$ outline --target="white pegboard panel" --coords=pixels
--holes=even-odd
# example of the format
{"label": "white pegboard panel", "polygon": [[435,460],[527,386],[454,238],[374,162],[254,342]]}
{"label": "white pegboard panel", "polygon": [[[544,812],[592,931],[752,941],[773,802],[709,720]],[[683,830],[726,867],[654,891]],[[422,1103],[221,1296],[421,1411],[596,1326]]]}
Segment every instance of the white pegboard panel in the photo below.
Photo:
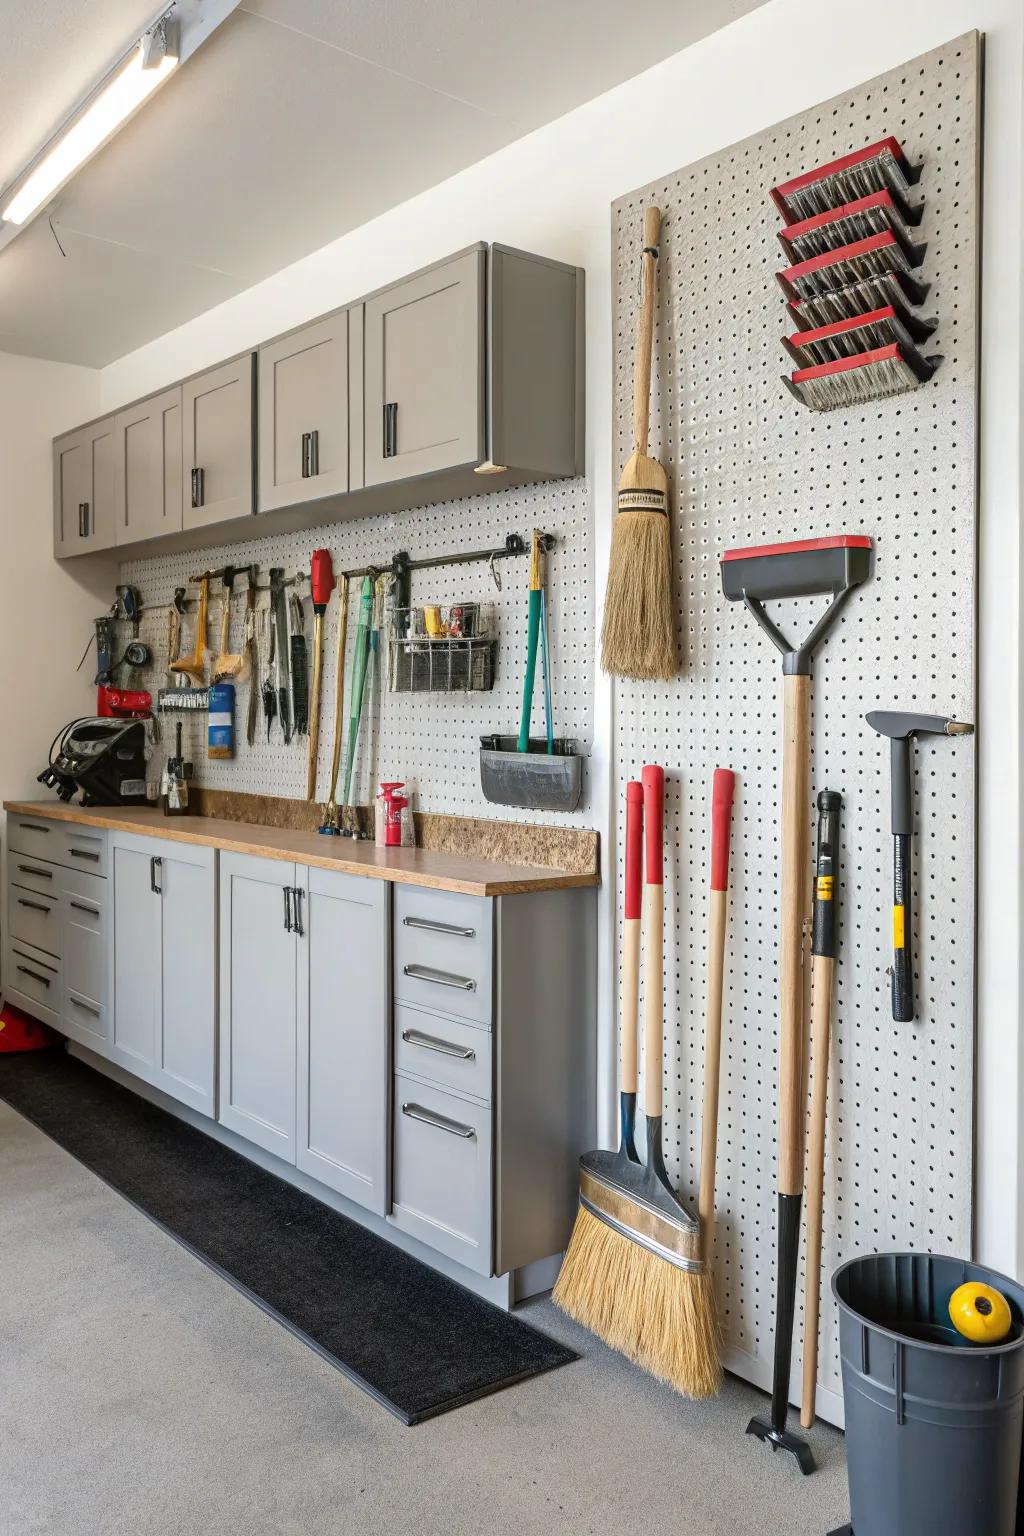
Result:
{"label": "white pegboard panel", "polygon": [[[144,603],[141,635],[155,650],[155,668],[138,679],[145,686],[163,684],[168,652],[166,606],[175,589],[200,570],[257,563],[264,586],[271,566],[283,566],[287,577],[308,568],[313,548],[329,547],[335,571],[387,564],[396,552],[404,550],[414,559],[504,545],[507,533],[517,533],[528,543],[534,526],[556,536],[546,562],[555,734],[576,738],[580,752],[589,755],[592,730],[593,587],[590,498],[585,480],[571,480],[488,494],[400,513],[320,526],[304,532],[256,538],[197,553],[158,555],[122,564],[121,580],[138,586]],[[466,694],[393,694],[367,685],[355,799],[366,804],[373,796],[365,719],[372,716],[373,779],[402,778],[415,792],[415,806],[428,811],[528,821],[540,817],[486,802],[479,786],[479,737],[486,732],[518,730],[525,662],[529,556],[497,561],[502,587],[498,592],[486,562],[412,572],[412,603],[489,602],[494,606],[498,636],[494,689]],[[306,739],[301,737],[285,747],[276,723],[268,745],[261,712],[256,743],[249,749],[244,738],[248,683],[237,687],[235,760],[210,762],[206,756],[206,715],[163,716],[163,747],[172,748],[174,720],[184,718],[186,754],[196,763],[198,782],[210,788],[301,798],[306,794]],[[318,793],[325,800],[331,753],[338,599],[333,595],[326,614]],[[360,582],[350,581],[345,699],[347,717]],[[231,651],[243,649],[245,575],[236,581],[230,637]],[[218,649],[221,585],[211,587],[209,633],[211,649]],[[560,819],[567,825],[588,824],[587,772],[579,810]],[[543,728],[543,700],[539,666],[533,716],[535,732]],[[306,643],[312,645],[312,616],[306,583]],[[184,621],[185,641],[192,639],[195,603]]]}
{"label": "white pegboard panel", "polygon": [[[642,209],[652,201],[663,209],[651,440],[671,479],[681,676],[668,684],[615,684],[618,789],[649,760],[667,767],[666,1115],[668,1163],[683,1190],[696,1195],[701,1124],[710,781],[715,765],[736,770],[722,1076],[716,1268],[731,1367],[764,1385],[770,1376],[775,1304],[778,830],[781,659],[747,613],[721,595],[719,558],[724,548],[858,531],[876,540],[875,578],[854,596],[813,667],[813,796],[824,786],[843,792],[837,981],[829,1097],[820,1384],[841,1394],[836,1315],[827,1280],[839,1262],[859,1252],[908,1247],[970,1255],[972,1238],[975,838],[973,742],[927,737],[915,751],[918,1020],[895,1025],[889,1007],[891,859],[888,747],[863,722],[867,709],[898,707],[973,719],[979,42],[973,33],[759,135],[618,200],[613,207],[616,467],[631,451],[632,350]],[[913,394],[821,417],[799,407],[782,386],[784,307],[773,273],[784,264],[770,186],[891,133],[922,168],[928,312],[941,321],[931,351],[945,356],[935,380]],[[769,605],[785,632],[803,638],[820,603]],[[815,817],[812,795],[807,821],[808,899]]]}

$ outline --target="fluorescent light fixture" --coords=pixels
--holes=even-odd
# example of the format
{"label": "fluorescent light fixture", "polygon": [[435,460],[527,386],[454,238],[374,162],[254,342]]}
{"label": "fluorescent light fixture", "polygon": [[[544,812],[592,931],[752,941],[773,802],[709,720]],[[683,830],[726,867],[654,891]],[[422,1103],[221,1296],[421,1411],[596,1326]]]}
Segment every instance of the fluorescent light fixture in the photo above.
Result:
{"label": "fluorescent light fixture", "polygon": [[82,164],[90,157],[169,75],[178,63],[178,57],[167,52],[149,67],[144,67],[144,46],[141,42],[122,67],[118,70],[86,109],[57,140],[32,171],[0,215],[3,220],[18,225],[25,223]]}

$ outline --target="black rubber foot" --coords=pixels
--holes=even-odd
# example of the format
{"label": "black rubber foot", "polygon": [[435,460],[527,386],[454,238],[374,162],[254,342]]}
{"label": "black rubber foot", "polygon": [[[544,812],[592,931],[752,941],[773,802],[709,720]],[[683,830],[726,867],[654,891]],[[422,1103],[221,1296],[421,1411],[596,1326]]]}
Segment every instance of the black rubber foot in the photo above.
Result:
{"label": "black rubber foot", "polygon": [[746,1433],[754,1435],[763,1442],[769,1444],[774,1451],[782,1449],[794,1457],[802,1474],[806,1476],[812,1473],[816,1466],[810,1446],[803,1438],[788,1431],[775,1429],[769,1421],[753,1418],[748,1424]]}

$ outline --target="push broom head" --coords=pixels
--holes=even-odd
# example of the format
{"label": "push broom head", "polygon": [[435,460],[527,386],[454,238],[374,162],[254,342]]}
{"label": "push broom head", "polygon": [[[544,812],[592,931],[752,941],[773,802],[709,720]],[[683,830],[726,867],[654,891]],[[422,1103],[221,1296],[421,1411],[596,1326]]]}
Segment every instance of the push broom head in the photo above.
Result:
{"label": "push broom head", "polygon": [[825,412],[890,397],[916,389],[931,378],[940,360],[936,357],[924,358],[912,344],[894,342],[857,354],[799,369],[783,382],[796,399],[814,411]]}
{"label": "push broom head", "polygon": [[872,540],[866,535],[839,535],[825,538],[726,550],[722,556],[721,569],[724,596],[729,600],[756,601],[830,594],[834,596],[863,582],[870,573]]}

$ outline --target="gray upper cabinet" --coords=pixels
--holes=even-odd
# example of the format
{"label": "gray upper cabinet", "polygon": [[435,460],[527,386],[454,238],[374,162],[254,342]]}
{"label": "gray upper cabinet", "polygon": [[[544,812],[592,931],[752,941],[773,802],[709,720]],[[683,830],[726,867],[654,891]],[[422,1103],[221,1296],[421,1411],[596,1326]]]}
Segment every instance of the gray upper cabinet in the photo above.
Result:
{"label": "gray upper cabinet", "polygon": [[55,553],[59,558],[113,546],[157,542],[182,547],[216,543],[229,523],[234,537],[253,513],[276,519],[280,532],[312,527],[326,518],[357,518],[584,472],[584,272],[579,268],[502,246],[480,244],[210,370],[90,428],[67,434],[54,442]]}
{"label": "gray upper cabinet", "polygon": [[58,557],[81,554],[109,549],[115,544],[116,470],[117,437],[114,418],[110,417],[55,440],[53,448],[54,486],[54,550]]}
{"label": "gray upper cabinet", "polygon": [[183,530],[182,425],[182,387],[178,385],[119,413],[116,419],[116,543],[125,544]]}
{"label": "gray upper cabinet", "polygon": [[186,531],[250,515],[255,509],[255,354],[250,353],[189,380],[182,387],[184,490],[183,526]]}
{"label": "gray upper cabinet", "polygon": [[261,513],[349,490],[349,316],[346,310],[261,347],[259,355],[259,509]]}
{"label": "gray upper cabinet", "polygon": [[365,386],[365,483],[367,487],[434,473],[486,460],[484,395],[485,339],[485,251],[479,248],[385,291],[365,304],[364,368]]}

